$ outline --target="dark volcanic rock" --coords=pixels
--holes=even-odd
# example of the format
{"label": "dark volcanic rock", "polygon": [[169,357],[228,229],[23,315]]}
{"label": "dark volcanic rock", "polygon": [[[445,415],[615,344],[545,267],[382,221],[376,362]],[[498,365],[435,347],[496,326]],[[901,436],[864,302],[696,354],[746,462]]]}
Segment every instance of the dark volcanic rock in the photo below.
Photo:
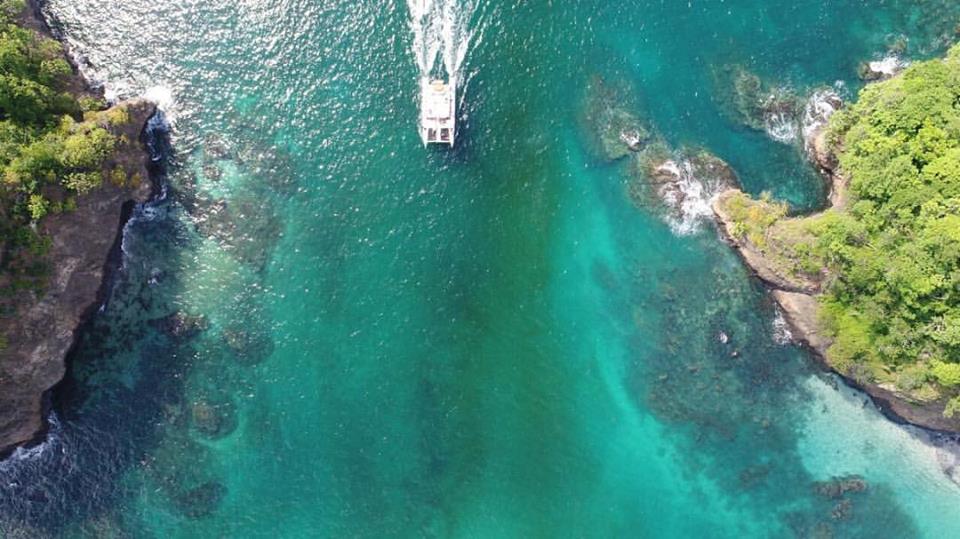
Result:
{"label": "dark volcanic rock", "polygon": [[92,192],[77,199],[77,210],[48,216],[41,224],[44,233],[53,240],[46,258],[52,270],[42,292],[26,291],[15,293],[12,303],[17,306],[13,315],[0,319],[0,334],[6,338],[8,345],[0,357],[0,453],[33,439],[45,429],[43,395],[63,378],[65,371],[64,358],[74,341],[75,332],[85,318],[97,305],[107,261],[134,201],[144,201],[151,192],[146,165],[148,157],[139,141],[146,122],[154,113],[156,106],[141,99],[117,105],[128,108],[131,121],[115,130],[115,134],[125,136],[129,142],[120,146],[107,165],[122,167],[139,179],[121,187],[108,181]]}
{"label": "dark volcanic rock", "polygon": [[205,317],[201,315],[196,316],[185,313],[181,311],[176,312],[155,322],[157,326],[167,335],[177,341],[187,340],[197,336],[208,328],[208,323]]}

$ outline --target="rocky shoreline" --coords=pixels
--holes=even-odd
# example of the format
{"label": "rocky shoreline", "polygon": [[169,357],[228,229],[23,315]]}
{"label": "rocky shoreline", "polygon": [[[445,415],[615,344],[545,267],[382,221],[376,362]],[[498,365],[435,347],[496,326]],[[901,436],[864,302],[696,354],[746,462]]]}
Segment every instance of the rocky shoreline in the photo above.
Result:
{"label": "rocky shoreline", "polygon": [[[156,111],[155,104],[139,99],[118,103],[113,107],[127,110],[129,120],[110,129],[120,142],[104,166],[125,169],[129,180],[120,185],[105,181],[102,186],[78,198],[76,210],[47,216],[40,227],[53,240],[45,257],[52,269],[42,292],[26,290],[16,292],[13,300],[17,306],[14,315],[0,319],[0,334],[5,337],[7,345],[0,358],[0,455],[7,455],[18,446],[37,441],[45,435],[49,391],[61,381],[66,371],[66,358],[74,344],[77,331],[105,299],[106,287],[105,277],[117,258],[123,229],[135,205],[148,199],[153,191],[148,168],[149,158],[144,139],[145,127]],[[30,0],[20,20],[24,26],[47,35],[53,35],[41,15],[39,2]],[[67,86],[75,94],[97,95],[73,64],[74,73]]]}
{"label": "rocky shoreline", "polygon": [[[739,239],[735,231],[736,224],[726,208],[726,201],[743,193],[738,189],[729,189],[713,201],[713,210],[721,237],[734,248],[749,269],[769,290],[772,298],[781,310],[796,342],[811,351],[821,367],[840,376],[845,383],[868,394],[886,417],[900,424],[908,424],[937,432],[953,434],[960,433],[960,418],[947,418],[942,414],[946,401],[914,402],[893,387],[862,381],[838,370],[829,362],[827,352],[832,343],[831,337],[825,333],[818,316],[819,307],[820,283],[798,278],[780,270],[777,263],[743,237]],[[806,145],[812,162],[830,183],[829,205],[821,211],[844,207],[847,203],[846,180],[837,170],[837,159],[827,147],[825,124],[808,134]]]}

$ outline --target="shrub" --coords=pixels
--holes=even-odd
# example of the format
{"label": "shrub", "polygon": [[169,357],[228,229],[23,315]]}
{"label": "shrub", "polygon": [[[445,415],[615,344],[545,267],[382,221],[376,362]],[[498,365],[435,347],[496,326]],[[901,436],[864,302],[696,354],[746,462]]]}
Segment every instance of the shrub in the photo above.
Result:
{"label": "shrub", "polygon": [[48,213],[49,203],[41,194],[30,194],[28,205],[28,210],[32,221],[38,221]]}
{"label": "shrub", "polygon": [[76,172],[68,174],[64,182],[64,185],[80,194],[86,193],[98,187],[102,184],[102,173],[95,171],[91,172]]}
{"label": "shrub", "polygon": [[61,161],[65,167],[76,169],[88,169],[98,167],[112,151],[116,142],[114,136],[101,127],[84,129],[69,135],[64,141]]}
{"label": "shrub", "polygon": [[130,122],[131,117],[127,109],[122,106],[115,106],[106,111],[107,120],[110,125],[119,126]]}
{"label": "shrub", "polygon": [[932,374],[940,384],[946,387],[956,387],[960,386],[960,364],[954,363],[936,362],[932,368]]}
{"label": "shrub", "polygon": [[958,412],[960,412],[960,395],[949,400],[946,405],[943,415],[946,417],[951,418],[955,417]]}

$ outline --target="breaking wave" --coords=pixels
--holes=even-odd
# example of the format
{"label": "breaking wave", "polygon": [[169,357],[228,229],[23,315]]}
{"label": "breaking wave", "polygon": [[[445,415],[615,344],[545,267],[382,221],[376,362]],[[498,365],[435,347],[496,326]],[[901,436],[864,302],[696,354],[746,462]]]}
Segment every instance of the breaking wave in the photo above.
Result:
{"label": "breaking wave", "polygon": [[810,152],[814,137],[827,123],[834,113],[841,108],[843,101],[839,93],[841,83],[838,83],[837,89],[827,88],[815,91],[808,99],[804,107],[802,123],[802,131],[805,149]]}
{"label": "breaking wave", "polygon": [[698,231],[703,223],[713,218],[712,204],[716,197],[731,186],[728,180],[719,174],[712,174],[696,166],[690,159],[672,159],[664,162],[654,169],[655,175],[668,181],[660,181],[657,190],[659,196],[669,209],[666,219],[672,230],[679,235],[689,235]]}
{"label": "breaking wave", "polygon": [[776,344],[783,346],[788,345],[794,342],[794,336],[784,315],[781,309],[777,308],[775,316],[772,324],[773,328],[772,338]]}
{"label": "breaking wave", "polygon": [[791,111],[773,111],[768,113],[764,117],[764,130],[770,137],[778,142],[789,144],[795,142],[800,133],[800,129],[794,116]]}

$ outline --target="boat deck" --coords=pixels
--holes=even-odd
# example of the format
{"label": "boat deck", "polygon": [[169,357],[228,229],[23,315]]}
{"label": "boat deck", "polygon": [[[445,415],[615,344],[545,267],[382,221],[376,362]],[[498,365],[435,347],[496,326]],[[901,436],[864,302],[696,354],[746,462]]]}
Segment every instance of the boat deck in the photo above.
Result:
{"label": "boat deck", "polygon": [[438,80],[424,80],[421,89],[421,107],[420,130],[421,136],[425,145],[435,143],[454,145],[456,133],[455,116],[455,81],[445,82]]}

